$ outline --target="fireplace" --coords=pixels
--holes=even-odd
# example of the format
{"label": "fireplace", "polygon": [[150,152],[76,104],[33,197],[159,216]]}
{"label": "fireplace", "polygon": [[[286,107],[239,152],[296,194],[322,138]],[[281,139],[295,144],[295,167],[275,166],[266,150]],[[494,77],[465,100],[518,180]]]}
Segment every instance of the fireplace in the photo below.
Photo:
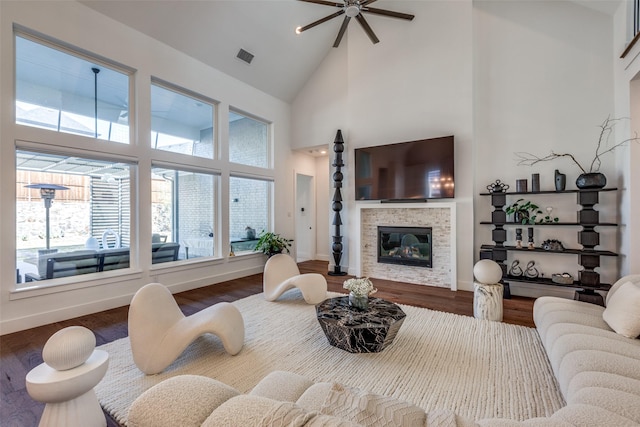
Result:
{"label": "fireplace", "polygon": [[432,227],[396,227],[378,226],[378,254],[377,261],[380,263],[405,265],[432,268]]}

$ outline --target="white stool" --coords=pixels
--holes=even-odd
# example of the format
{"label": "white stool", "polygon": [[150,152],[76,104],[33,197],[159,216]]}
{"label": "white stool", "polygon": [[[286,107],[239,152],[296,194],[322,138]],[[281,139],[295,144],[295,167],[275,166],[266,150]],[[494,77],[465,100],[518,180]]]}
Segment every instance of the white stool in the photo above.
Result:
{"label": "white stool", "polygon": [[473,306],[474,310],[474,317],[480,319],[495,321],[502,321],[503,317],[503,284],[482,284],[474,281],[474,302]]}
{"label": "white stool", "polygon": [[477,262],[473,269],[474,275],[477,280],[474,284],[474,317],[480,319],[495,321],[502,321],[503,317],[503,294],[504,290],[503,285],[498,282],[502,279],[503,271],[499,264],[491,260],[484,259]]}
{"label": "white stool", "polygon": [[[102,350],[93,350],[85,361],[82,355],[78,360],[78,354],[82,353],[87,347],[86,332],[79,331],[86,336],[81,338],[81,342],[77,344],[66,338],[70,335],[72,339],[77,337],[78,327],[72,327],[61,330],[49,339],[43,351],[43,358],[45,362],[32,369],[26,376],[26,387],[29,394],[34,400],[46,403],[39,427],[106,427],[106,419],[93,389],[105,375],[108,365],[108,353]],[[80,361],[79,365],[63,370],[59,370],[49,365],[66,368],[71,360],[71,366]],[[93,336],[93,347],[95,347],[95,339],[92,332],[82,327]],[[48,347],[55,347],[45,356]]]}

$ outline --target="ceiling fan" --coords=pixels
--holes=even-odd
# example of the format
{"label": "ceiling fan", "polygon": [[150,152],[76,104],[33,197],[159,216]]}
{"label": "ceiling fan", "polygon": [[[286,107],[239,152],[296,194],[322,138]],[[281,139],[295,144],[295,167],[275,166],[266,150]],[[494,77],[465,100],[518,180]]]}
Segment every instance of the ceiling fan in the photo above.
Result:
{"label": "ceiling fan", "polygon": [[376,44],[379,40],[364,17],[362,13],[368,13],[413,21],[414,15],[397,12],[369,7],[369,5],[377,0],[342,0],[342,3],[322,0],[298,0],[306,2],[334,7],[340,9],[336,12],[323,18],[313,22],[305,26],[297,27],[295,32],[298,34],[341,15],[345,15],[343,22],[340,28],[336,39],[333,45],[334,49],[338,47],[351,19],[354,18],[358,21],[372,42]]}

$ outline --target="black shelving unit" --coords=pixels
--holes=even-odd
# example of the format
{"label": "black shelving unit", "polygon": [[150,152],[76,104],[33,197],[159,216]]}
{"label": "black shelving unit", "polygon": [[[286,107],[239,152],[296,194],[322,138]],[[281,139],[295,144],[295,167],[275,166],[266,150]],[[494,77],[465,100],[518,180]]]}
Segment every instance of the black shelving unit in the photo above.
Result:
{"label": "black shelving unit", "polygon": [[[527,192],[512,192],[480,193],[481,196],[491,196],[491,204],[494,209],[491,213],[491,221],[483,221],[479,224],[493,225],[492,235],[493,245],[481,245],[480,254],[480,259],[492,259],[500,265],[503,271],[503,282],[505,286],[504,298],[510,298],[509,282],[522,282],[546,285],[577,288],[574,299],[581,300],[603,305],[603,300],[601,296],[596,290],[608,290],[611,285],[600,282],[600,274],[594,269],[600,266],[600,256],[619,256],[614,252],[594,249],[600,244],[599,233],[596,227],[616,227],[617,223],[603,223],[599,221],[599,213],[594,207],[599,201],[599,193],[617,191],[617,188],[600,189]],[[536,224],[522,224],[507,220],[507,215],[503,208],[507,203],[507,196],[527,195],[527,196],[549,194],[576,194],[577,202],[581,207],[577,212],[577,222],[544,223]],[[511,251],[545,253],[555,255],[577,255],[579,265],[583,268],[579,273],[579,279],[570,284],[558,284],[549,279],[539,278],[515,277],[507,274],[507,253]],[[561,251],[550,251],[537,247],[530,249],[525,247],[519,248],[503,244],[507,239],[507,231],[504,227],[547,227],[570,226],[581,227],[577,234],[577,242],[582,245],[582,249],[565,249]]]}

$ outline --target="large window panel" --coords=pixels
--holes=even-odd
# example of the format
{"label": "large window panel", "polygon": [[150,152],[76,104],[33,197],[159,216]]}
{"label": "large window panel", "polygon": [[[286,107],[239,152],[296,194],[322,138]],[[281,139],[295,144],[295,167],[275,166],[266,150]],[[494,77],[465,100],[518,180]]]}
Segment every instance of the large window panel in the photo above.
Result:
{"label": "large window panel", "polygon": [[229,111],[229,160],[234,163],[265,168],[271,167],[270,163],[269,124],[246,116],[235,112]]}
{"label": "large window panel", "polygon": [[131,165],[120,162],[113,162],[73,156],[49,154],[18,150],[16,154],[16,239],[17,283],[33,282],[129,267],[131,184]]}
{"label": "large window panel", "polygon": [[198,173],[181,170],[156,167],[152,168],[152,238],[153,264],[172,260],[159,256],[158,251],[167,251],[168,246],[176,249],[178,259],[189,259],[215,256],[217,252],[214,246],[216,225],[215,207],[218,193],[217,188],[218,176],[211,174]]}
{"label": "large window panel", "polygon": [[255,236],[263,230],[268,230],[270,222],[271,196],[274,182],[263,180],[231,176],[230,181],[230,248],[233,253],[252,251],[257,241]]}
{"label": "large window panel", "polygon": [[80,57],[21,36],[16,36],[16,124],[47,129],[58,132],[74,134],[105,140],[129,144],[129,109],[128,105],[129,89],[129,75],[98,62]]}
{"label": "large window panel", "polygon": [[151,87],[151,108],[152,119],[151,142],[152,148],[198,157],[213,159],[215,154],[214,104],[201,99],[181,93],[155,83]]}

